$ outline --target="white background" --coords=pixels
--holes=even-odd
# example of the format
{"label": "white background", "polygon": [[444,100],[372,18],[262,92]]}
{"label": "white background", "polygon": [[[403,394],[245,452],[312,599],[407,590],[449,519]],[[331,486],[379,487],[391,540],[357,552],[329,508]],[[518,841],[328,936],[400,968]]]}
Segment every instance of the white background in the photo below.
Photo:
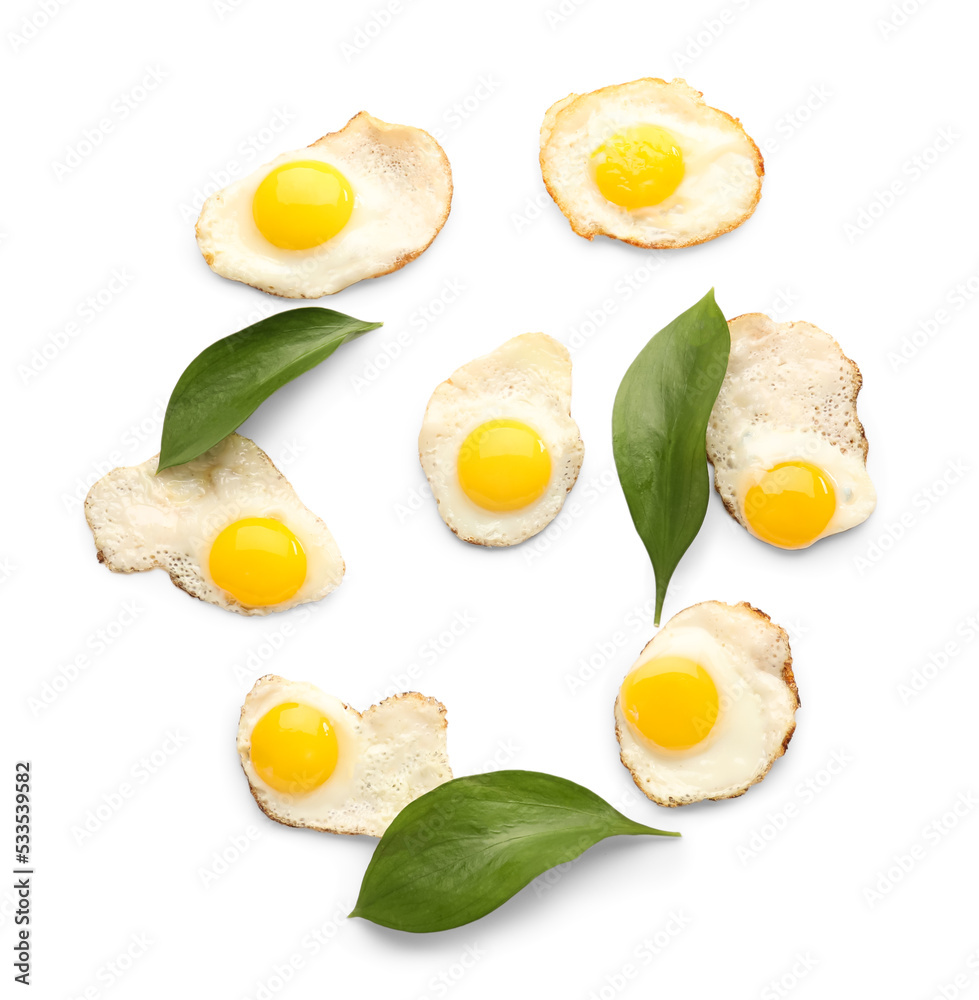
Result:
{"label": "white background", "polygon": [[[897,24],[888,1],[649,3],[406,2],[378,31],[372,3],[183,0],[153,7],[113,0],[50,6],[16,0],[3,10],[5,137],[0,262],[4,283],[4,753],[11,801],[15,759],[34,761],[34,985],[41,997],[374,997],[853,996],[936,997],[948,985],[978,997],[976,704],[975,437],[976,210],[975,15],[970,3],[933,0]],[[713,499],[702,532],[675,577],[666,614],[703,599],[750,600],[790,631],[802,706],[789,752],[745,798],[666,811],[643,799],[618,761],[611,710],[618,683],[651,633],[652,575],[612,471],[609,423],[619,377],[648,337],[713,286],[727,316],[755,310],[814,322],[833,334],[865,374],[860,403],[880,505],[869,523],[798,554],[754,542]],[[192,226],[203,189],[336,129],[358,110],[441,132],[456,183],[451,217],[431,249],[401,272],[354,286],[321,303],[384,325],[277,395],[244,426],[333,530],[349,567],[342,588],[311,610],[248,620],[186,598],[160,572],[125,578],[99,568],[80,504],[88,484],[113,465],[140,463],[158,450],[162,406],[181,371],[205,345],[264,315],[295,305],[212,275],[197,252]],[[283,828],[265,819],[251,799],[234,750],[238,707],[255,677],[269,670],[315,683],[359,708],[408,685],[448,705],[450,758],[458,775],[502,765],[551,771],[586,784],[639,820],[684,833],[682,841],[621,840],[600,845],[561,876],[539,881],[481,922],[439,935],[408,936],[347,919],[374,842]],[[738,116],[766,152],[765,193],[743,228],[699,248],[658,253],[576,236],[544,193],[537,163],[539,121],[554,99],[646,75],[684,75],[712,104]],[[423,494],[415,438],[429,393],[459,365],[530,329],[576,343],[573,408],[588,454],[562,521],[525,546],[492,552],[458,542]],[[134,794],[89,836],[76,832],[126,782]],[[31,705],[80,653],[90,662],[47,706]],[[10,889],[0,889],[5,979],[13,934]],[[248,846],[215,880],[203,874],[238,844]],[[573,693],[569,681],[589,658],[599,666]]]}

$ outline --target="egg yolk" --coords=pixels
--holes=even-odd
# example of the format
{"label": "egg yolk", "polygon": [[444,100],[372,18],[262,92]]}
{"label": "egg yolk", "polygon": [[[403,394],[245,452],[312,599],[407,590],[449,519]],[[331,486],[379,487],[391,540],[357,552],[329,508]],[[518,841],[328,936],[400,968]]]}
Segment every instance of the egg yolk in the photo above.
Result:
{"label": "egg yolk", "polygon": [[212,545],[209,562],[210,574],[216,585],[229,593],[242,604],[255,607],[264,607],[278,604],[294,596],[306,579],[307,561],[303,547],[291,530],[281,522],[268,518],[247,518],[232,523],[223,529]]}
{"label": "egg yolk", "polygon": [[253,216],[258,229],[269,242],[282,249],[303,250],[320,245],[338,234],[350,220],[355,196],[345,175],[329,164],[315,159],[286,163],[272,170],[260,183],[253,198]]}
{"label": "egg yolk", "polygon": [[831,479],[819,468],[808,463],[798,461],[777,464],[765,473],[759,481],[748,489],[743,502],[744,516],[753,533],[763,540],[777,546],[790,549],[808,546],[822,534],[835,513],[836,499]]}
{"label": "egg yolk", "polygon": [[595,181],[602,195],[613,204],[629,209],[639,209],[659,204],[674,192],[684,177],[684,162],[681,150],[674,136],[668,130],[652,125],[639,125],[614,134],[592,154],[595,164]]}
{"label": "egg yolk", "polygon": [[467,497],[480,507],[493,512],[504,512],[523,508],[537,500],[546,490],[551,476],[551,460],[546,446],[536,431],[520,421],[500,419],[484,423],[470,433],[460,448],[457,465],[458,480]]}
{"label": "egg yolk", "polygon": [[334,772],[338,757],[338,743],[336,733],[330,720],[317,709],[305,704],[287,702],[272,708],[255,725],[252,731],[250,755],[253,766],[261,779],[272,788],[280,792],[295,795],[304,794],[324,784]]}
{"label": "egg yolk", "polygon": [[709,735],[718,717],[719,701],[717,689],[710,675],[696,662],[680,656],[662,656],[642,664],[627,676],[620,689],[620,705],[625,716],[646,741],[662,749],[680,751],[694,747]]}

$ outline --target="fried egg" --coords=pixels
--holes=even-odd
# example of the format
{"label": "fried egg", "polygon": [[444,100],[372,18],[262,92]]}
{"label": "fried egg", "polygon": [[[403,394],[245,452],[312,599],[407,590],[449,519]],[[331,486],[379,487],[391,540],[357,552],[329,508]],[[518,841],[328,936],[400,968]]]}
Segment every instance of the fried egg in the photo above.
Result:
{"label": "fried egg", "polygon": [[336,833],[380,836],[404,805],[453,777],[447,758],[445,707],[438,701],[413,692],[395,695],[360,713],[311,684],[290,681],[272,674],[260,678],[246,697],[241,711],[237,740],[238,753],[256,803],[271,819],[286,825]]}
{"label": "fried egg", "polygon": [[728,511],[752,534],[771,545],[791,549],[807,547],[819,539],[861,524],[875,510],[876,494],[866,469],[868,443],[855,406],[862,382],[860,371],[829,334],[807,322],[777,323],[763,314],[745,314],[730,321],[731,347],[728,368],[708,424],[707,454],[714,467],[714,484]]}
{"label": "fried egg", "polygon": [[644,794],[660,805],[675,806],[703,800],[737,797],[766,776],[774,760],[783,754],[795,729],[795,713],[799,704],[787,634],[760,611],[745,603],[732,606],[710,600],[687,608],[670,619],[643,650],[621,685],[614,710],[621,759]]}
{"label": "fried egg", "polygon": [[361,111],[342,130],[324,136],[305,149],[284,153],[248,176],[211,195],[204,203],[197,224],[197,242],[209,266],[218,274],[287,298],[314,298],[339,291],[355,282],[395,271],[419,255],[432,243],[448,216],[452,192],[451,170],[442,148],[426,131],[409,126],[388,124]]}
{"label": "fried egg", "polygon": [[529,333],[511,339],[492,352],[461,367],[435,390],[426,410],[419,439],[420,460],[443,520],[458,536],[471,543],[489,546],[515,545],[539,532],[558,514],[579,473],[584,451],[577,425],[570,416],[571,360],[566,347],[543,333]]}
{"label": "fried egg", "polygon": [[684,247],[713,239],[741,225],[753,212],[759,200],[764,169],[761,153],[736,118],[705,104],[700,93],[680,79],[645,78],[580,95],[574,93],[554,104],[547,112],[541,129],[540,163],[546,188],[577,234],[590,240],[601,234],[644,248]]}
{"label": "fried egg", "polygon": [[128,573],[160,568],[168,572],[173,583],[190,595],[241,615],[263,615],[321,599],[340,584],[345,566],[337,545],[324,522],[301,503],[292,487],[262,450],[247,438],[233,433],[196,459],[157,474],[158,455],[137,466],[116,468],[93,485],[85,501],[85,514],[94,536],[98,559],[114,572]]}

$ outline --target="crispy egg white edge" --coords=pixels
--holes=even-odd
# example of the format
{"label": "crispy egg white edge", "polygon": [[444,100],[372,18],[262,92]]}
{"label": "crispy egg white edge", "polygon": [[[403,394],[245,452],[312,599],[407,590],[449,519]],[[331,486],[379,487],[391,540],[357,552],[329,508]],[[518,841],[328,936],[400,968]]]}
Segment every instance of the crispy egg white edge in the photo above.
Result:
{"label": "crispy egg white edge", "polygon": [[[751,312],[727,321],[732,339],[729,368],[712,413],[707,432],[707,456],[714,469],[714,485],[729,513],[754,536],[742,510],[744,495],[765,471],[781,461],[806,460],[823,469],[834,480],[838,505],[828,525],[814,541],[859,525],[872,514],[876,506],[876,492],[866,468],[868,443],[856,406],[862,383],[860,370],[828,333],[808,322],[777,323],[764,314]],[[801,407],[782,390],[767,393],[764,406],[776,409],[769,427],[764,425],[733,436],[725,433],[715,414],[735,407],[736,383],[751,357],[753,343],[795,337],[797,346],[809,348],[798,369],[800,385],[807,385],[820,376],[826,391],[817,399],[806,391],[807,406]],[[822,404],[831,384],[837,390],[838,370],[845,371],[841,412],[827,414]],[[833,364],[820,371],[817,362],[831,359]],[[781,377],[789,368],[779,365]]]}
{"label": "crispy egg white edge", "polygon": [[[753,212],[760,198],[764,164],[758,147],[735,118],[702,102],[702,95],[679,77],[668,83],[660,78],[646,78],[582,94],[572,94],[548,108],[541,130],[540,162],[545,186],[577,234],[589,239],[602,234],[645,248],[667,248],[693,245],[718,237],[742,224]],[[695,153],[693,160],[726,145],[715,162],[702,171],[688,169],[676,192],[659,205],[635,211],[609,203],[596,187],[590,166],[592,153],[612,134],[624,127],[644,123],[660,125],[675,133]],[[708,195],[713,188],[723,194],[721,213],[710,211],[693,226],[686,226],[684,201],[712,206],[720,201]],[[592,127],[605,101],[616,113],[607,116],[598,130]]]}
{"label": "crispy egg white edge", "polygon": [[[685,609],[670,619],[646,646],[626,676],[639,665],[663,653],[671,634],[690,629],[710,635],[716,648],[711,667],[722,660],[746,628],[756,636],[747,654],[743,651],[738,676],[745,685],[745,696],[759,708],[757,719],[765,725],[757,759],[746,761],[741,776],[709,787],[694,785],[682,778],[684,760],[697,760],[702,754],[696,749],[681,753],[654,750],[632,728],[621,709],[618,691],[614,706],[616,736],[620,746],[620,758],[642,792],[658,804],[671,807],[700,801],[737,797],[766,776],[773,763],[785,750],[795,730],[795,712],[799,705],[788,638],[783,629],[771,622],[767,615],[744,602],[733,606],[709,600]],[[718,720],[706,743],[705,753],[722,749],[726,734],[725,707],[722,703]],[[683,643],[675,640],[666,651],[671,655],[682,655]],[[736,621],[736,632],[727,633]],[[761,694],[771,701],[762,704]]]}
{"label": "crispy egg white edge", "polygon": [[[258,679],[242,705],[237,737],[238,755],[255,801],[269,818],[285,825],[341,834],[381,837],[392,820],[409,802],[452,778],[446,743],[446,708],[441,702],[413,691],[394,695],[361,713],[309,683],[289,681],[276,675],[266,675]],[[337,771],[322,786],[303,796],[291,797],[268,787],[257,774],[250,760],[250,734],[256,722],[269,710],[284,701],[296,701],[318,707],[336,726],[338,745]],[[338,772],[342,783],[334,782]]]}
{"label": "crispy egg white edge", "polygon": [[[460,367],[435,389],[427,405],[419,437],[419,457],[442,519],[453,532],[469,543],[490,546],[516,545],[543,530],[559,513],[580,472],[585,452],[578,427],[570,414],[571,394],[571,359],[563,344],[543,333],[528,333],[509,339],[497,349]],[[545,493],[530,506],[510,512],[489,512],[471,501],[458,483],[457,462],[459,450],[466,437],[485,421],[505,418],[521,420],[538,432],[547,447],[552,461],[551,479]],[[514,376],[529,373],[536,376],[531,384],[513,384]],[[493,387],[514,392],[501,399]],[[486,389],[487,373],[494,384]],[[540,408],[542,398],[548,406],[547,412]]]}
{"label": "crispy egg white edge", "polygon": [[[200,457],[156,475],[158,455],[137,466],[117,468],[92,485],[85,502],[86,518],[93,533],[98,559],[114,572],[129,573],[159,568],[168,572],[175,586],[204,601],[245,616],[263,615],[322,599],[340,584],[345,568],[338,546],[325,523],[301,503],[293,488],[266,454],[249,439],[233,433]],[[282,604],[259,608],[242,605],[210,579],[208,567],[211,545],[226,525],[243,518],[278,516],[301,542],[307,557],[307,577],[297,594]],[[251,463],[264,474],[247,485],[259,487],[257,494],[234,496],[245,487],[235,469]],[[142,530],[129,522],[130,516],[149,517],[143,508],[159,513],[156,524],[145,523]],[[203,483],[203,494],[196,498],[178,497],[183,490],[194,491]],[[194,521],[200,513],[206,522],[202,530]],[[175,494],[179,500],[171,506],[166,498]],[[227,491],[231,494],[221,501],[215,494]],[[165,493],[163,498],[153,499],[149,492]],[[162,540],[151,543],[154,535]]]}
{"label": "crispy egg white edge", "polygon": [[[289,151],[210,196],[203,204],[196,228],[198,245],[210,268],[221,275],[286,298],[314,298],[336,293],[354,282],[396,271],[429,247],[449,216],[453,188],[450,166],[441,145],[425,131],[411,126],[389,124],[360,111],[338,132],[327,134],[304,149]],[[266,241],[254,222],[251,205],[256,188],[273,168],[298,159],[318,159],[331,163],[347,177],[355,194],[354,209],[346,226],[328,242],[308,250],[283,250]],[[384,174],[399,178],[399,186],[411,192],[412,198],[389,198]],[[379,157],[365,166],[361,152],[366,143]],[[406,163],[405,150],[411,150],[418,163]],[[395,220],[408,223],[401,231],[394,228]]]}

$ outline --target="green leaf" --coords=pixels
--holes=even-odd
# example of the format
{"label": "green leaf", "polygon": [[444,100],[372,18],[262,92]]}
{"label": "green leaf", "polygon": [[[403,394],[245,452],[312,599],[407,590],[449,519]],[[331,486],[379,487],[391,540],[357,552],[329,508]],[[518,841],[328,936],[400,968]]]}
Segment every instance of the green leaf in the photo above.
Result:
{"label": "green leaf", "polygon": [[655,624],[659,624],[669,581],[679,561],[700,530],[706,511],[710,492],[705,443],[708,420],[727,368],[730,345],[729,328],[711,292],[654,336],[631,364],[619,387],[613,407],[613,449],[617,471],[634,524],[652,562],[656,584]]}
{"label": "green leaf", "polygon": [[364,322],[328,308],[306,307],[280,312],[212,344],[194,359],[181,376],[172,392],[165,414],[158,471],[193,460],[235,430],[273,392],[329,357],[339,346],[383,324]]}
{"label": "green leaf", "polygon": [[614,834],[680,836],[644,826],[625,817],[588,789],[560,777],[532,771],[507,770],[455,779],[441,785],[410,803],[399,813],[381,839],[368,866],[354,910],[350,914],[402,931],[427,932],[442,930],[468,923],[489,913],[549,868],[576,858],[594,844]]}

